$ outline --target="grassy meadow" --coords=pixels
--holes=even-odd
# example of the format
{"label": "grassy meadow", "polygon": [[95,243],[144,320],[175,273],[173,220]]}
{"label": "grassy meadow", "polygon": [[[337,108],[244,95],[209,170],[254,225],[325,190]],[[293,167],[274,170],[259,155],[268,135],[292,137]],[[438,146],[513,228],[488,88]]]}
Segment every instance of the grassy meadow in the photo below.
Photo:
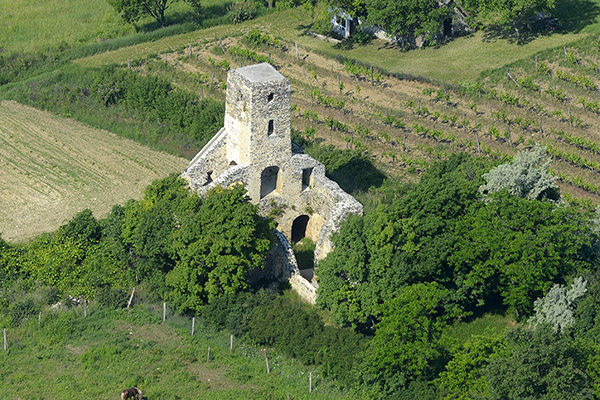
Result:
{"label": "grassy meadow", "polygon": [[0,0],[0,25],[4,28],[0,29],[0,47],[10,51],[24,51],[29,52],[55,48],[62,43],[71,46],[96,41],[101,41],[124,35],[134,33],[134,28],[124,22],[106,1],[88,0],[47,0],[43,1],[29,0],[23,0],[16,6],[14,1],[8,0]]}
{"label": "grassy meadow", "polygon": [[[245,345],[235,338],[233,352],[229,352],[230,336],[225,332],[216,332],[196,321],[194,337],[191,336],[191,319],[169,313],[165,324],[161,320],[162,308],[140,305],[130,310],[95,309],[92,305],[85,319],[81,307],[44,312],[39,330],[37,317],[26,321],[21,327],[8,329],[9,352],[0,351],[0,399],[19,399],[50,398],[58,400],[71,400],[75,398],[117,399],[123,389],[136,386],[143,390],[144,398],[165,400],[234,399],[352,399],[350,394],[341,392],[333,385],[322,378],[318,370],[304,367],[289,359],[268,351],[270,374],[266,373],[264,349]],[[309,394],[309,372],[313,373],[313,393]]]}
{"label": "grassy meadow", "polygon": [[[0,0],[0,49],[7,51],[22,51],[29,52],[44,51],[57,52],[62,47],[75,47],[92,43],[98,43],[140,32],[148,32],[158,29],[156,22],[150,17],[144,17],[134,25],[127,24],[106,0],[23,0],[16,6],[13,0]],[[211,0],[203,0],[201,15],[195,15],[191,7],[186,2],[175,2],[166,12],[168,25],[185,23],[208,24],[226,23],[228,20],[222,18],[231,1]]]}

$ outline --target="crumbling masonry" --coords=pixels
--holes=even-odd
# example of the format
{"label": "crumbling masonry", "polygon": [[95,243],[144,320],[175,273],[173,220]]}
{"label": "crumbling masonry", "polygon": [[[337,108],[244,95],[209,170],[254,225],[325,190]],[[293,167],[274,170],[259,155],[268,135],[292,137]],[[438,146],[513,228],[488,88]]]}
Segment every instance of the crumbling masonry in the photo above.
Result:
{"label": "crumbling masonry", "polygon": [[314,303],[316,286],[312,271],[300,271],[288,241],[297,241],[307,236],[316,243],[315,262],[323,259],[332,248],[331,233],[338,230],[341,223],[349,213],[362,214],[362,205],[325,176],[325,166],[292,145],[290,133],[290,82],[267,62],[229,71],[227,82],[226,109],[224,126],[193,159],[182,175],[201,196],[217,184],[224,187],[239,183],[245,186],[253,203],[258,204],[261,214],[266,215],[270,213],[277,215],[278,231],[276,235],[280,243],[271,256],[275,274],[281,278],[289,278],[292,286],[303,297]]}

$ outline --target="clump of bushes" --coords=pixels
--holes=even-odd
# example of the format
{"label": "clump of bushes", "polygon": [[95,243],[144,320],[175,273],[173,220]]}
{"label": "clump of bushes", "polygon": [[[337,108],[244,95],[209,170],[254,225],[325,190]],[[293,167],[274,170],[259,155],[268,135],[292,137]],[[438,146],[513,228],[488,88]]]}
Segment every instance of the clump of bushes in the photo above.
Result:
{"label": "clump of bushes", "polygon": [[264,7],[261,3],[251,0],[244,0],[231,4],[228,8],[228,17],[231,23],[239,23],[256,18],[258,16],[262,13]]}

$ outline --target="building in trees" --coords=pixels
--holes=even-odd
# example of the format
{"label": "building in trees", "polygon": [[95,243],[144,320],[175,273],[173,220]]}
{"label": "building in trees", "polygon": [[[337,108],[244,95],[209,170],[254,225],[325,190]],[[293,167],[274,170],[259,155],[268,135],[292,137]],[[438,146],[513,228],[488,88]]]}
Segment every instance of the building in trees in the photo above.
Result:
{"label": "building in trees", "polygon": [[453,0],[372,0],[368,2],[358,1],[346,2],[342,0],[329,0],[335,6],[330,8],[332,31],[344,38],[348,38],[358,29],[380,39],[394,43],[398,43],[405,47],[421,47],[428,41],[434,39],[438,40],[444,37],[458,36],[473,31],[468,23],[469,15],[464,9]]}
{"label": "building in trees", "polygon": [[285,252],[286,268],[277,268],[276,273],[281,276],[286,275],[291,278],[292,284],[303,296],[314,301],[316,297],[313,284],[301,278],[288,241],[297,241],[307,236],[316,243],[315,261],[323,259],[332,247],[330,236],[350,212],[362,214],[362,205],[325,176],[325,166],[292,145],[290,133],[290,82],[266,62],[229,71],[227,82],[226,109],[224,126],[194,158],[182,175],[201,196],[216,185],[226,187],[239,183],[245,186],[252,201],[258,204],[262,214],[275,216],[281,234],[277,235]]}

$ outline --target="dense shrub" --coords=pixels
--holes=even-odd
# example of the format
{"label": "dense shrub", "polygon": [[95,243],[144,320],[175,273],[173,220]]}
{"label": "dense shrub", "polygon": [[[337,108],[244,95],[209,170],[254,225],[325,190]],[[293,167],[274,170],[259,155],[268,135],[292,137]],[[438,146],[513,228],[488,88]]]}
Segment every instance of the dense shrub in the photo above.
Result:
{"label": "dense shrub", "polygon": [[227,14],[230,22],[235,24],[238,23],[255,18],[260,15],[263,10],[264,6],[260,3],[253,0],[243,0],[232,4],[228,8],[228,12]]}
{"label": "dense shrub", "polygon": [[125,290],[106,286],[99,290],[96,296],[96,300],[100,306],[111,308],[122,308],[126,306],[128,301],[128,294]]}
{"label": "dense shrub", "polygon": [[12,326],[18,326],[27,318],[36,314],[38,310],[33,299],[30,296],[12,303],[9,308],[9,312],[11,320]]}
{"label": "dense shrub", "polygon": [[149,75],[145,77],[134,72],[113,67],[97,70],[71,65],[60,70],[34,78],[26,83],[13,84],[0,91],[0,98],[9,99],[57,113],[68,115],[98,128],[106,129],[123,136],[161,150],[188,157],[199,150],[223,124],[224,112],[224,103],[210,98],[199,100],[197,95],[180,88],[175,87],[167,80]]}
{"label": "dense shrub", "polygon": [[314,309],[297,300],[263,291],[253,294],[248,294],[241,296],[224,296],[213,300],[202,311],[203,320],[220,329],[226,329],[238,336],[245,336],[249,341],[264,346],[271,346],[288,355],[296,358],[306,364],[321,366],[325,374],[341,381],[350,386],[352,381],[350,370],[357,356],[362,350],[366,342],[365,338],[349,329],[326,326]]}

